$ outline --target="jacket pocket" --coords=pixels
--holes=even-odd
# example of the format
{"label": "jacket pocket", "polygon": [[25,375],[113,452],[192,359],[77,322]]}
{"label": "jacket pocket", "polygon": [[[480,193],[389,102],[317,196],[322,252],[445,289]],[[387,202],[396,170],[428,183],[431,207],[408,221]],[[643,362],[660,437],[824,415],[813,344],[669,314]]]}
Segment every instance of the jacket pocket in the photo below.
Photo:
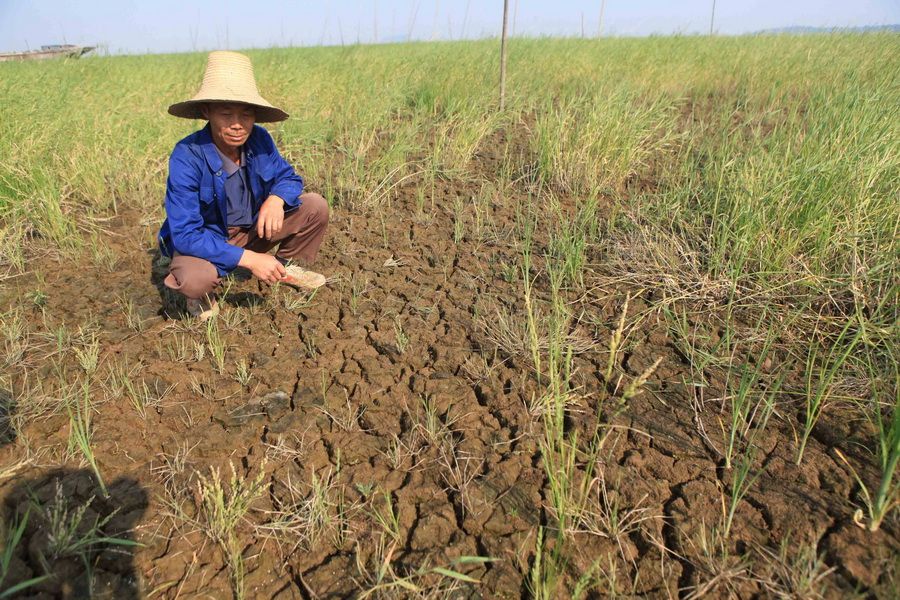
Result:
{"label": "jacket pocket", "polygon": [[267,154],[261,154],[257,156],[254,166],[256,173],[261,180],[265,182],[271,182],[275,175],[275,166],[271,156]]}
{"label": "jacket pocket", "polygon": [[208,205],[214,202],[215,198],[215,189],[211,186],[201,186],[199,190],[199,198],[202,205]]}
{"label": "jacket pocket", "polygon": [[201,186],[199,192],[199,211],[203,221],[207,224],[220,221],[218,204],[214,187]]}

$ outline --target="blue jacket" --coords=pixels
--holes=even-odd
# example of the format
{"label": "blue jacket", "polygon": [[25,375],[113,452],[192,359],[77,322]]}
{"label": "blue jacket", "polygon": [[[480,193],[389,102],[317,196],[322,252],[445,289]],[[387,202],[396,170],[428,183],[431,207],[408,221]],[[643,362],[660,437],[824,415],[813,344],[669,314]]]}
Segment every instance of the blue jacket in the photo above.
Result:
{"label": "blue jacket", "polygon": [[[221,158],[216,151],[208,123],[204,128],[186,137],[177,143],[169,159],[169,172],[165,201],[166,218],[158,235],[160,250],[165,256],[172,256],[173,250],[183,255],[198,257],[210,261],[217,269],[220,276],[227,274],[236,268],[243,252],[242,248],[227,243],[228,232],[225,186],[226,177]],[[248,177],[254,201],[253,212],[255,220],[263,200],[274,194],[283,200],[287,211],[298,207],[303,189],[303,180],[277,150],[269,133],[262,127],[255,125],[245,145]]]}

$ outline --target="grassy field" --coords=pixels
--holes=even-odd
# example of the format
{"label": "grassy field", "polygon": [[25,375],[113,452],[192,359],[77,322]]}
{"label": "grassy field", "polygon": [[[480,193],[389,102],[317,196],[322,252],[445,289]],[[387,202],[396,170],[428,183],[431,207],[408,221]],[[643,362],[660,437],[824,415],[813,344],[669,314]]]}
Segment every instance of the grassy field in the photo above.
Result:
{"label": "grassy field", "polygon": [[204,53],[0,64],[0,363],[0,497],[5,498],[0,590],[109,597],[530,597],[897,597],[900,546],[900,356],[900,37],[893,34],[511,41],[506,111],[497,112],[497,41],[249,51],[263,95],[293,117],[269,128],[283,153],[333,208],[320,268],[331,278],[326,290],[307,296],[237,277],[225,286],[223,315],[208,325],[192,322],[159,283],[167,264],[155,252],[170,150],[200,124],[167,116],[167,105],[193,95],[203,73]]}

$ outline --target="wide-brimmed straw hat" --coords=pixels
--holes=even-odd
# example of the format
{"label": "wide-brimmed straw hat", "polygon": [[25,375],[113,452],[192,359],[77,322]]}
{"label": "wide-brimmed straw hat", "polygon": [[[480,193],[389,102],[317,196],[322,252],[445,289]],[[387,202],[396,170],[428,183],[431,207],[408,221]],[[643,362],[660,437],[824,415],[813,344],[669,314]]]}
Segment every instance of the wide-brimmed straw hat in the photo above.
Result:
{"label": "wide-brimmed straw hat", "polygon": [[193,119],[202,119],[201,106],[211,102],[221,102],[242,103],[254,106],[256,110],[255,122],[273,122],[286,120],[289,114],[271,104],[260,95],[257,87],[251,62],[248,57],[239,53],[227,51],[214,51],[209,54],[202,83],[198,92],[192,99],[171,105],[168,109],[169,114],[179,117]]}

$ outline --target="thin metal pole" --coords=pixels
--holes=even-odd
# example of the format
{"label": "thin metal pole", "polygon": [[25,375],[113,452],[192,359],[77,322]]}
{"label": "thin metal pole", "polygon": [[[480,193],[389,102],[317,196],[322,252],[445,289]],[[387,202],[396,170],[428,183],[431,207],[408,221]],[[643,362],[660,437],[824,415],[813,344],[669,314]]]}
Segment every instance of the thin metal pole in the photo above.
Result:
{"label": "thin metal pole", "polygon": [[464,39],[466,34],[466,27],[468,19],[471,0],[467,0],[466,6],[463,19],[461,30],[460,39]]}
{"label": "thin metal pole", "polygon": [[603,33],[604,17],[605,12],[606,0],[602,0],[601,3],[598,32],[598,37],[602,37]]}
{"label": "thin metal pole", "polygon": [[504,0],[503,20],[502,24],[501,45],[500,83],[500,110],[503,111],[505,107],[505,86],[506,80],[507,42],[507,34],[508,8],[509,0]]}
{"label": "thin metal pole", "polygon": [[440,7],[440,0],[435,0],[435,9],[433,23],[432,33],[431,37],[431,41],[437,40],[438,30],[438,23]]}
{"label": "thin metal pole", "polygon": [[716,7],[716,0],[713,0],[712,3],[711,19],[710,24],[710,28],[709,35],[712,36],[714,32],[715,9]]}
{"label": "thin metal pole", "polygon": [[511,36],[514,37],[517,31],[517,18],[518,12],[519,0],[515,0],[514,6],[512,23],[511,32]]}
{"label": "thin metal pole", "polygon": [[411,38],[415,24],[418,10],[420,2],[416,1],[413,6],[412,14],[409,22],[408,29],[407,42],[411,41]]}

